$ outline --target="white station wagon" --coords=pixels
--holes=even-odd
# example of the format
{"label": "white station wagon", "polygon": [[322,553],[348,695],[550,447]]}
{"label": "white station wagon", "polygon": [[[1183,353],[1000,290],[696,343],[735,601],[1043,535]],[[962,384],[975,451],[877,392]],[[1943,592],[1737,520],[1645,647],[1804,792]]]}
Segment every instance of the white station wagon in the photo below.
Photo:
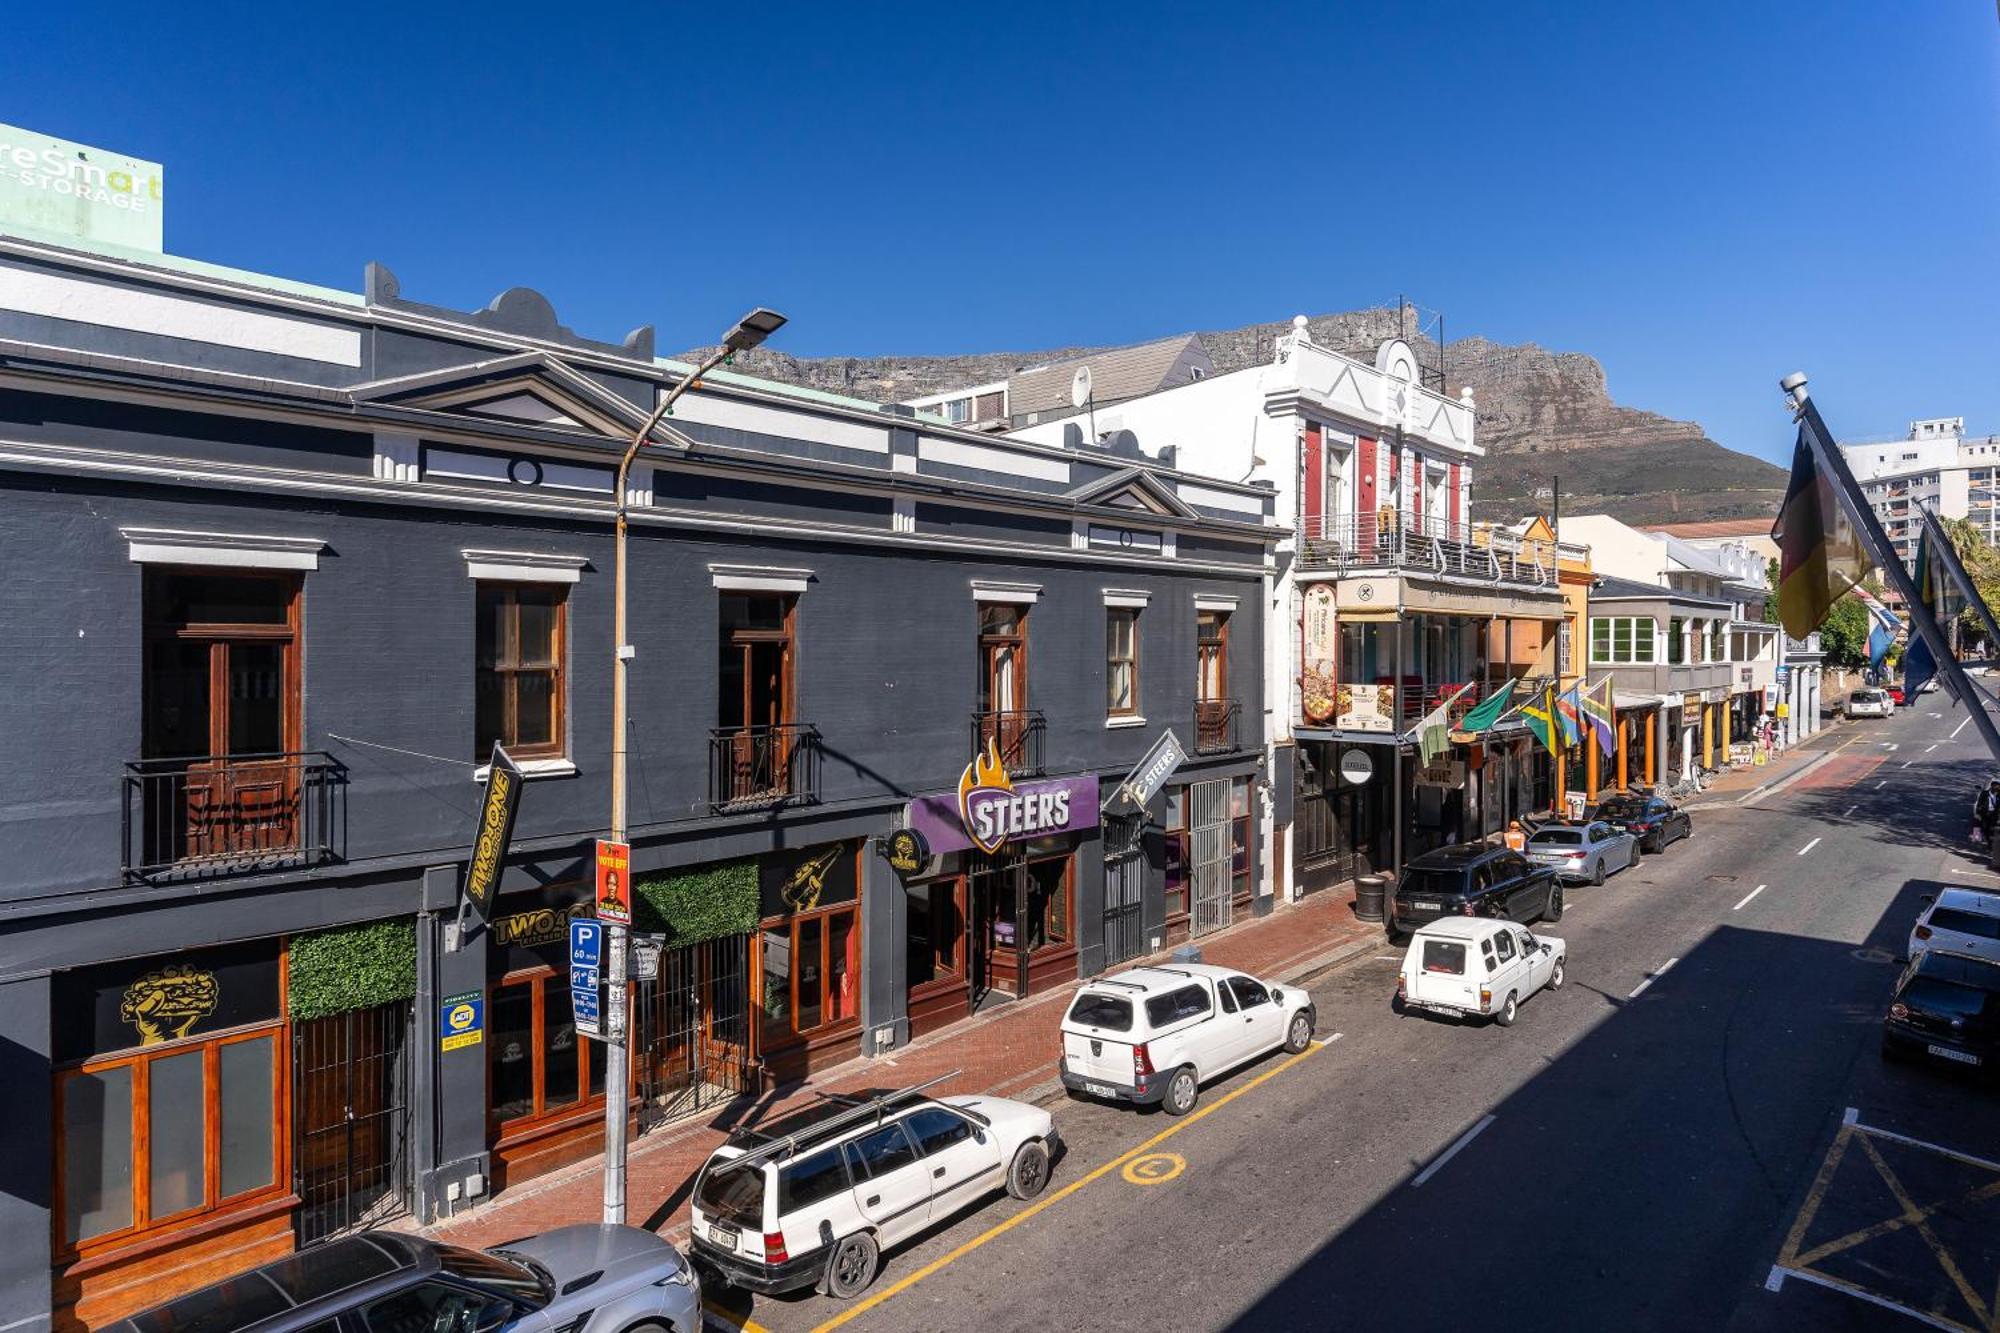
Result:
{"label": "white station wagon", "polygon": [[1061,1079],[1073,1094],[1141,1104],[1158,1104],[1170,1115],[1183,1115],[1195,1107],[1202,1081],[1277,1050],[1302,1052],[1311,1041],[1316,1016],[1309,994],[1301,988],[1280,989],[1219,965],[1177,964],[1138,968],[1085,984],[1062,1022]]}
{"label": "white station wagon", "polygon": [[1521,1002],[1542,988],[1560,989],[1566,977],[1566,943],[1562,938],[1537,936],[1524,927],[1506,920],[1447,916],[1422,927],[1413,934],[1396,985],[1401,1008],[1488,1017],[1503,1027],[1513,1025]]}

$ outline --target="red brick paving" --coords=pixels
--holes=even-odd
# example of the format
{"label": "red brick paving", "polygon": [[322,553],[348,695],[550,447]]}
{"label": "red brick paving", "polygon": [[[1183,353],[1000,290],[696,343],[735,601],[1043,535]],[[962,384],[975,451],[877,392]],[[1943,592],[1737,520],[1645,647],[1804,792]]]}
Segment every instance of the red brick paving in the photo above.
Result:
{"label": "red brick paving", "polygon": [[[1017,1096],[1054,1077],[1054,1036],[1061,1007],[1080,983],[1073,982],[924,1038],[889,1056],[871,1060],[856,1059],[827,1070],[753,1108],[761,1118],[811,1100],[815,1093],[917,1083],[957,1070],[960,1074],[938,1090],[946,1095],[979,1092]],[[1381,925],[1359,921],[1346,895],[1326,891],[1201,941],[1204,960],[1284,981],[1333,953],[1380,938]],[[466,1245],[485,1246],[601,1215],[601,1155],[514,1188],[482,1207],[428,1229],[428,1234]],[[686,1223],[686,1193],[699,1166],[745,1113],[740,1109],[656,1132],[635,1141],[628,1159],[628,1220],[658,1230],[676,1230]]]}

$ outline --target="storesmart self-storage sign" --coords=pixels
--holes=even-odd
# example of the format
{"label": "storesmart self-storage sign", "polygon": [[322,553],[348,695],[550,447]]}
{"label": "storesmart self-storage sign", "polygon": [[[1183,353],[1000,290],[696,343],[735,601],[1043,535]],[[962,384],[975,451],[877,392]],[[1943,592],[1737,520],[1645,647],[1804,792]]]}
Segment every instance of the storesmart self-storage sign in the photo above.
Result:
{"label": "storesmart self-storage sign", "polygon": [[160,165],[0,123],[0,231],[20,231],[96,241],[155,252],[163,251],[163,170]]}

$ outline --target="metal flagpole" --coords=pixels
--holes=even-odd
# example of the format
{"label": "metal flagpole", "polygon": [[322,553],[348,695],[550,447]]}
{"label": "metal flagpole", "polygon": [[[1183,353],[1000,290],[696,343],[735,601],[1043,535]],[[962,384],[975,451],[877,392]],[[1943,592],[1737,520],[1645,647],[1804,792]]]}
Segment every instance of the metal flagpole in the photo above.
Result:
{"label": "metal flagpole", "polygon": [[1934,512],[1919,501],[1916,507],[1933,546],[1939,553],[1939,558],[1966,601],[1979,615],[1993,651],[2000,651],[2000,625],[1996,625],[1994,615],[1977,591],[1954,546]]}
{"label": "metal flagpole", "polygon": [[2000,762],[2000,731],[1953,653],[1942,630],[1928,608],[1921,604],[1914,580],[1895,552],[1838,448],[1834,445],[1806,388],[1807,376],[1797,371],[1779,382],[1794,407],[1817,463],[1837,480],[1842,496],[1877,565],[1895,587],[1908,608],[1911,627],[1921,635],[1933,654],[1939,673],[1946,677],[1958,698],[1973,701],[1967,710],[1995,762]]}

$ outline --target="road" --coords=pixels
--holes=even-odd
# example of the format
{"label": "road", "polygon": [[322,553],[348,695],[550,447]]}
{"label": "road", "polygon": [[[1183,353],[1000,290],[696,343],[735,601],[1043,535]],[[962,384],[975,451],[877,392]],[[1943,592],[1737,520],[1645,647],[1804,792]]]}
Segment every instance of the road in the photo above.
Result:
{"label": "road", "polygon": [[858,1300],[726,1298],[728,1318],[775,1330],[1091,1329],[1154,1324],[1180,1329],[1859,1328],[1932,1326],[1993,1329],[2000,1298],[2000,1166],[1964,1159],[2000,1159],[2000,1099],[1954,1074],[1880,1062],[1878,1025],[1919,898],[1944,886],[2000,885],[1965,846],[1966,807],[1990,765],[1958,714],[1934,695],[1893,719],[1848,727],[1839,753],[1786,789],[1751,804],[1699,810],[1693,837],[1599,887],[1573,887],[1563,921],[1539,928],[1569,941],[1569,984],[1531,1000],[1511,1030],[1391,1012],[1397,954],[1386,947],[1313,982],[1323,1044],[1299,1058],[1274,1057],[1205,1089],[1202,1111],[1182,1121],[1079,1101],[1056,1104],[1068,1151],[1043,1202],[998,1200],[888,1256],[872,1292]]}

